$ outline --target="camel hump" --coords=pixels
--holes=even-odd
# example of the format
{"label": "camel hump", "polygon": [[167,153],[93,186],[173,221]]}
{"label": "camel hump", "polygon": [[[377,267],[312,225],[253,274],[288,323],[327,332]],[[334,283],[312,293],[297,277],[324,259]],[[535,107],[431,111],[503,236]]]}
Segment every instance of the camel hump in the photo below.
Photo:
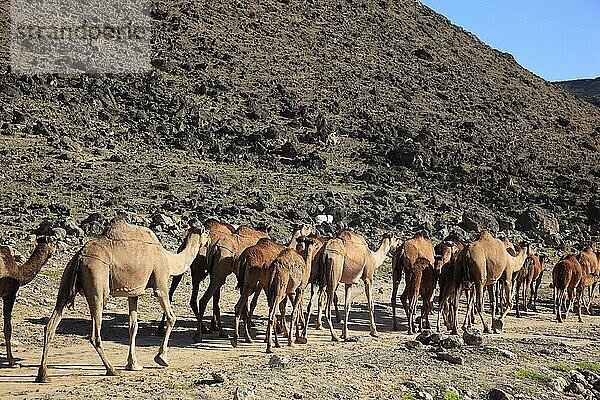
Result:
{"label": "camel hump", "polygon": [[141,227],[127,223],[124,218],[119,216],[111,220],[106,227],[102,235],[111,240],[133,240],[158,243],[158,240],[154,234],[149,228]]}
{"label": "camel hump", "polygon": [[342,240],[345,244],[362,245],[367,246],[365,239],[361,236],[349,230],[344,229],[339,233],[338,238]]}
{"label": "camel hump", "polygon": [[481,231],[477,240],[489,240],[494,238],[490,232],[486,229],[485,229]]}

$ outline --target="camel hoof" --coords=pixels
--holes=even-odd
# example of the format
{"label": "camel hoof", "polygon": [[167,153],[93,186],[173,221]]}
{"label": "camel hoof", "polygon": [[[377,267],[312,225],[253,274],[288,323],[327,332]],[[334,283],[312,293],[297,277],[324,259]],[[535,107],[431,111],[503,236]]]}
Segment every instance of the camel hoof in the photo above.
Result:
{"label": "camel hoof", "polygon": [[168,367],[169,364],[167,359],[166,356],[159,354],[158,354],[154,357],[154,361],[158,364],[164,367]]}
{"label": "camel hoof", "polygon": [[106,374],[106,376],[118,376],[119,374],[119,373],[116,369],[112,368],[111,369],[107,369]]}
{"label": "camel hoof", "polygon": [[222,338],[226,339],[230,337],[226,332],[222,331],[219,332],[219,337]]}
{"label": "camel hoof", "polygon": [[322,326],[323,325],[317,325],[316,324],[315,329],[320,331],[324,329]]}
{"label": "camel hoof", "polygon": [[16,368],[18,366],[15,360],[16,359],[9,359],[8,362],[8,366],[11,368]]}
{"label": "camel hoof", "polygon": [[370,332],[370,335],[373,337],[378,338],[380,336],[378,332],[376,331],[372,331],[374,332]]}
{"label": "camel hoof", "polygon": [[35,380],[35,383],[50,383],[50,380],[46,374],[47,373],[43,373],[41,376],[39,373]]}
{"label": "camel hoof", "polygon": [[296,339],[296,343],[301,344],[306,344],[307,342],[307,338],[305,337],[300,337]]}
{"label": "camel hoof", "polygon": [[334,342],[339,342],[340,340],[338,337],[334,336],[332,336],[331,341]]}
{"label": "camel hoof", "polygon": [[193,342],[196,343],[202,343],[202,337],[200,333],[196,333],[193,337]]}
{"label": "camel hoof", "polygon": [[231,343],[232,347],[237,348],[238,346],[238,342],[236,338],[232,338],[231,341]]}
{"label": "camel hoof", "polygon": [[248,337],[246,339],[245,337],[245,342],[249,344],[252,344],[254,342],[252,338]]}
{"label": "camel hoof", "polygon": [[143,366],[136,362],[137,363],[129,363],[125,366],[125,370],[130,371],[139,371],[143,370]]}
{"label": "camel hoof", "polygon": [[201,327],[201,333],[206,334],[208,334],[212,332],[213,331],[207,328],[203,325]]}
{"label": "camel hoof", "polygon": [[496,333],[501,333],[503,329],[504,322],[500,319],[495,319],[497,320],[492,321],[492,328],[495,334]]}
{"label": "camel hoof", "polygon": [[272,354],[273,352],[271,348],[267,348],[266,351],[267,354]]}

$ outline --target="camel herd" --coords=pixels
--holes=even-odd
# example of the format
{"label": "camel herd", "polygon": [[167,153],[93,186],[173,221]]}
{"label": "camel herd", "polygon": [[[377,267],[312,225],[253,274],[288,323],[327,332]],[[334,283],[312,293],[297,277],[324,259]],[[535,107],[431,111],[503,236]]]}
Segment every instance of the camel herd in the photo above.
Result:
{"label": "camel herd", "polygon": [[[92,322],[90,341],[105,365],[107,376],[118,373],[105,355],[101,338],[102,311],[110,295],[128,298],[130,345],[126,370],[141,370],[135,350],[138,296],[150,287],[165,313],[157,331],[164,335],[154,362],[168,367],[167,344],[176,319],[171,307],[172,297],[185,271],[192,270],[192,291],[190,305],[196,317],[197,327],[193,340],[200,343],[204,334],[217,330],[221,337],[228,337],[223,328],[219,306],[221,289],[230,273],[237,275],[240,297],[234,308],[235,320],[231,346],[238,347],[240,319],[244,320],[244,339],[251,344],[252,317],[261,293],[265,294],[269,308],[265,351],[272,352],[271,336],[279,348],[279,332],[287,337],[287,342],[306,343],[313,299],[317,293],[316,327],[320,329],[323,313],[333,341],[338,341],[331,318],[331,310],[334,305],[339,320],[336,291],[340,284],[345,285],[344,312],[341,339],[349,339],[348,322],[351,303],[350,288],[363,280],[368,306],[370,335],[378,336],[374,315],[373,284],[374,274],[388,256],[392,256],[392,329],[400,330],[396,312],[398,286],[404,274],[405,286],[400,298],[407,317],[409,334],[430,327],[429,317],[434,309],[434,294],[439,287],[436,330],[443,324],[453,335],[458,333],[460,297],[465,295],[463,329],[470,328],[478,315],[485,333],[502,331],[504,318],[513,307],[513,291],[516,295],[516,316],[529,307],[535,312],[538,293],[547,258],[537,254],[530,244],[521,242],[516,250],[508,239],[500,240],[484,229],[472,243],[466,243],[453,233],[435,246],[421,232],[403,242],[389,234],[384,235],[377,250],[371,250],[362,236],[350,230],[344,229],[334,238],[319,237],[312,225],[294,224],[288,244],[279,244],[269,237],[268,227],[253,229],[246,226],[237,227],[212,219],[191,225],[176,255],[165,250],[152,230],[128,224],[121,216],[110,221],[101,237],[89,241],[73,256],[63,272],[54,310],[44,331],[44,345],[36,382],[48,382],[47,363],[49,347],[66,306],[73,305],[78,292],[87,299]],[[582,305],[589,311],[600,276],[600,255],[588,247],[578,254],[569,254],[562,257],[552,270],[554,310],[558,322],[562,322],[576,303],[580,322]],[[11,315],[18,288],[32,280],[55,251],[57,242],[53,236],[42,236],[28,261],[18,264],[12,248],[0,245],[0,294],[4,302],[4,332],[9,366],[16,365],[11,350]],[[484,295],[487,288],[492,319],[491,330],[484,316]],[[204,313],[211,298],[213,302],[210,329],[203,325]],[[210,285],[198,301],[199,284],[208,275]],[[303,311],[304,292],[311,287],[306,315]],[[292,312],[287,327],[286,310],[287,299],[292,303]],[[420,317],[415,316],[419,297],[422,301]],[[583,300],[587,288],[588,302]]]}

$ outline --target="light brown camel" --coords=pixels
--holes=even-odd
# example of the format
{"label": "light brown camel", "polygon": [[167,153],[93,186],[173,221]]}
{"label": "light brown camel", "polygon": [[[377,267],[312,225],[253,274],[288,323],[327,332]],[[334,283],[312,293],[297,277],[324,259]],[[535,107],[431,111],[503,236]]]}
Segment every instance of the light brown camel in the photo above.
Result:
{"label": "light brown camel", "polygon": [[223,329],[220,319],[220,308],[219,304],[221,288],[225,283],[227,277],[232,273],[238,274],[238,265],[235,261],[246,248],[255,244],[262,238],[270,238],[268,233],[269,227],[264,230],[257,230],[244,226],[240,226],[234,234],[229,234],[222,237],[212,246],[207,256],[209,277],[210,280],[209,285],[204,294],[199,301],[199,307],[197,317],[197,330],[193,338],[194,342],[202,342],[203,325],[202,321],[209,299],[213,297],[213,315],[215,316],[220,337],[228,337]]}
{"label": "light brown camel", "polygon": [[155,234],[147,228],[130,225],[120,216],[111,221],[100,238],[89,240],[74,256],[68,264],[62,276],[55,308],[45,329],[43,351],[36,382],[47,382],[47,359],[50,342],[62,317],[64,309],[67,304],[73,305],[77,293],[84,295],[88,303],[92,320],[92,329],[90,340],[102,360],[108,375],[114,375],[118,373],[105,355],[101,339],[102,310],[110,295],[117,297],[127,297],[129,302],[129,331],[130,341],[127,370],[141,370],[142,366],[138,362],[135,352],[135,340],[138,326],[137,319],[137,310],[138,298],[146,288],[152,288],[163,310],[167,315],[167,326],[158,353],[153,360],[160,365],[168,367],[168,361],[166,356],[169,337],[175,322],[175,317],[168,299],[168,285],[170,276],[181,274],[188,269],[201,247],[209,243],[209,234],[202,225],[193,227],[188,230],[182,250],[176,254],[171,253],[164,249]]}
{"label": "light brown camel", "polygon": [[[234,308],[235,312],[234,333],[230,343],[236,348],[239,335],[239,322],[242,312],[245,317],[245,338],[247,343],[251,343],[252,341],[249,331],[251,317],[256,304],[253,300],[252,306],[248,310],[248,299],[253,293],[255,300],[262,290],[266,291],[271,273],[271,266],[273,262],[277,257],[286,247],[295,249],[298,243],[297,239],[301,237],[306,236],[314,232],[314,226],[305,224],[295,224],[292,229],[291,239],[286,246],[277,243],[270,239],[264,238],[259,240],[258,243],[249,247],[244,250],[236,261],[238,265],[238,284],[237,288],[240,289],[240,297]],[[285,327],[285,303],[282,303],[281,313],[282,317],[282,327]]]}
{"label": "light brown camel", "polygon": [[322,256],[322,275],[320,279],[320,287],[327,286],[327,293],[326,318],[330,332],[332,341],[339,341],[334,333],[331,318],[331,308],[334,292],[340,282],[345,284],[345,305],[344,324],[342,330],[342,339],[348,339],[348,319],[350,308],[350,288],[361,280],[364,282],[366,295],[368,303],[370,320],[370,333],[374,338],[378,336],[374,318],[374,304],[372,296],[372,284],[375,270],[381,266],[390,250],[395,249],[398,245],[398,239],[392,237],[388,234],[384,236],[377,251],[370,250],[364,238],[349,230],[342,230],[337,238],[330,240],[325,244]]}
{"label": "light brown camel", "polygon": [[[585,274],[584,269],[580,263],[577,255],[571,254],[563,257],[555,266],[552,271],[552,275],[554,295],[554,307],[558,323],[562,322],[566,319],[571,308],[575,299],[578,306],[578,315],[580,323],[581,321],[581,299],[583,292],[580,284]],[[563,319],[561,309],[568,297],[568,305]]]}
{"label": "light brown camel", "polygon": [[[217,219],[210,218],[203,222],[204,227],[209,231],[210,242],[209,246],[202,247],[198,254],[190,266],[192,282],[192,291],[189,305],[197,319],[198,313],[198,297],[199,285],[208,275],[207,254],[215,243],[224,236],[235,233],[235,230],[232,225],[215,220]],[[173,276],[169,292],[169,301],[173,301],[174,292],[185,275],[183,274],[177,276]],[[156,332],[157,335],[164,335],[164,325],[166,316],[163,312],[163,316]],[[216,330],[217,324],[214,312],[211,322],[211,330]],[[218,308],[213,305],[213,309]]]}
{"label": "light brown camel", "polygon": [[[424,237],[422,233],[417,233],[410,239],[404,242],[402,246],[395,253],[392,258],[392,275],[393,281],[391,302],[392,308],[393,330],[399,330],[399,326],[396,316],[396,302],[398,286],[402,277],[402,273],[411,268],[418,258],[423,258],[429,261],[432,271],[428,272],[424,271],[426,280],[423,293],[423,297],[424,307],[432,306],[433,293],[437,283],[437,277],[433,272],[433,266],[435,262],[435,255],[434,248],[431,242]],[[406,296],[409,292],[415,292],[417,296],[421,293],[421,287],[405,289]],[[412,321],[409,320],[409,333],[412,333]],[[405,303],[404,308],[408,309]]]}
{"label": "light brown camel", "polygon": [[40,236],[37,240],[37,244],[28,260],[20,265],[15,259],[14,250],[8,246],[0,246],[0,296],[3,300],[4,337],[5,337],[8,365],[12,367],[17,364],[12,354],[11,340],[12,332],[12,325],[11,321],[14,304],[16,300],[16,296],[19,288],[31,282],[37,275],[52,255],[56,250],[56,238],[49,236]]}
{"label": "light brown camel", "polygon": [[[526,243],[522,243],[515,257],[509,254],[503,241],[493,237],[488,231],[484,230],[480,234],[478,239],[467,247],[464,258],[464,269],[466,278],[475,285],[476,310],[480,317],[484,328],[484,332],[489,333],[490,329],[483,317],[483,306],[484,288],[488,287],[492,313],[492,330],[497,333],[505,316],[512,307],[512,280],[513,274],[521,269],[526,258],[533,254],[531,247]],[[496,319],[494,284],[502,277],[507,307],[497,321]],[[468,316],[473,303],[470,302],[467,313]]]}
{"label": "light brown camel", "polygon": [[[276,329],[274,329],[276,308],[283,301],[286,296],[293,295],[293,306],[288,334],[288,346],[292,346],[292,332],[295,325],[296,341],[302,343],[306,342],[304,335],[302,341],[300,340],[299,325],[299,321],[302,310],[302,304],[304,289],[306,288],[311,272],[311,262],[315,247],[315,240],[310,238],[302,237],[298,241],[305,241],[306,245],[304,255],[299,254],[295,249],[287,248],[282,251],[273,262],[270,270],[271,274],[269,279],[268,290],[269,313],[266,340],[267,343],[266,352],[271,354],[271,333],[274,332],[275,347],[279,347],[279,343]],[[284,319],[281,324],[285,324]]]}

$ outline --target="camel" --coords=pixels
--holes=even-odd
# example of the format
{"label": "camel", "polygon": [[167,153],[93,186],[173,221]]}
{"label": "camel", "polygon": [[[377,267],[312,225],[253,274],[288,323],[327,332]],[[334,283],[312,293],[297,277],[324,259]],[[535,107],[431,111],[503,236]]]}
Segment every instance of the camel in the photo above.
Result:
{"label": "camel", "polygon": [[110,222],[100,237],[89,241],[73,256],[63,273],[54,310],[44,331],[44,345],[36,382],[48,382],[47,359],[50,342],[61,319],[66,305],[73,306],[77,292],[84,295],[87,301],[92,319],[91,344],[95,348],[105,367],[107,375],[113,376],[118,373],[105,355],[101,339],[102,310],[108,299],[109,294],[116,297],[127,297],[129,304],[129,327],[130,345],[126,369],[135,371],[143,369],[137,359],[135,351],[135,340],[138,328],[137,317],[138,298],[148,287],[152,289],[167,317],[165,333],[154,361],[161,366],[168,366],[167,351],[168,340],[175,321],[175,317],[168,298],[168,282],[171,275],[180,275],[188,269],[201,248],[209,243],[209,234],[202,225],[195,226],[189,229],[179,253],[173,254],[164,249],[156,236],[150,229],[129,224],[120,216]]}
{"label": "camel", "polygon": [[227,277],[232,273],[238,274],[238,264],[235,262],[245,249],[255,244],[262,238],[270,238],[268,233],[269,227],[262,230],[257,230],[244,226],[240,226],[234,234],[228,234],[223,236],[211,247],[210,251],[207,255],[209,278],[209,285],[205,292],[199,301],[199,305],[197,317],[197,330],[192,340],[197,343],[202,342],[203,325],[202,321],[209,299],[213,297],[213,314],[216,319],[217,327],[220,337],[228,337],[224,331],[220,319],[220,308],[219,304],[221,288],[225,283]]}
{"label": "camel", "polygon": [[[577,255],[571,254],[563,257],[555,266],[552,272],[552,276],[554,295],[554,311],[556,312],[557,320],[560,323],[566,319],[571,308],[574,300],[576,300],[578,307],[578,312],[579,322],[581,322],[581,298],[583,293],[582,286],[580,285],[585,273],[584,269],[580,263]],[[564,317],[562,316],[561,309],[566,300],[565,295],[569,300]],[[574,293],[575,289],[578,292]]]}
{"label": "camel", "polygon": [[[537,312],[536,306],[538,290],[541,283],[544,267],[545,269],[545,256],[539,256],[536,254],[531,255],[533,256],[527,258],[524,267],[516,274],[516,316],[520,318],[520,307],[524,311],[528,311],[528,303],[532,304],[532,311]],[[530,290],[530,296],[529,303],[527,300],[527,291]],[[519,294],[522,294],[522,306],[520,303]]]}
{"label": "camel", "polygon": [[408,334],[415,334],[414,321],[414,316],[419,295],[421,295],[423,301],[423,305],[421,309],[421,317],[419,323],[419,331],[422,331],[423,327],[429,328],[428,314],[433,310],[433,292],[437,283],[434,269],[429,260],[420,256],[419,258],[405,269],[406,281],[406,286],[401,296],[401,300],[407,316],[408,326]]}
{"label": "camel", "polygon": [[[305,340],[300,340],[299,329],[299,321],[302,308],[303,293],[310,277],[312,260],[315,246],[315,240],[304,237],[297,240],[306,242],[304,255],[300,255],[295,249],[287,248],[282,251],[272,263],[268,287],[269,314],[266,338],[267,345],[266,352],[271,354],[271,333],[274,331],[275,347],[279,347],[279,343],[276,329],[274,329],[275,321],[275,312],[277,307],[287,295],[293,295],[293,307],[288,334],[288,346],[292,346],[292,332],[295,325],[296,329],[296,341],[300,343],[306,343],[306,336],[301,337]],[[281,323],[285,324],[284,319]]]}
{"label": "camel", "polygon": [[[513,273],[518,272],[522,267],[526,258],[534,253],[528,243],[521,243],[519,250],[514,257],[507,252],[504,242],[494,237],[485,229],[480,233],[479,238],[468,246],[465,252],[463,263],[466,278],[475,285],[476,307],[484,328],[484,332],[489,333],[490,329],[483,317],[483,299],[485,286],[489,291],[492,313],[492,326],[494,333],[497,333],[505,316],[512,307],[512,285]],[[494,283],[502,277],[507,306],[497,321],[496,319],[495,296]],[[472,306],[470,302],[467,313],[467,317]]]}
{"label": "camel", "polygon": [[374,318],[374,305],[372,295],[372,286],[374,273],[383,263],[389,251],[397,247],[399,239],[393,238],[387,233],[383,238],[377,251],[370,250],[364,238],[349,230],[342,230],[336,238],[329,241],[325,244],[322,256],[322,273],[319,280],[321,287],[327,286],[327,293],[326,318],[330,332],[332,341],[339,341],[333,330],[333,326],[331,322],[331,306],[334,292],[340,282],[345,284],[345,311],[342,338],[348,339],[348,319],[350,308],[350,288],[360,280],[363,280],[369,309],[370,323],[370,335],[374,337],[378,336]]}
{"label": "camel", "polygon": [[37,240],[37,244],[28,260],[21,264],[17,263],[13,249],[8,246],[0,246],[0,296],[3,300],[4,335],[6,344],[8,366],[12,367],[17,365],[12,353],[11,341],[12,331],[12,313],[17,293],[20,287],[28,284],[34,279],[56,250],[56,239],[51,236],[40,236]]}
{"label": "camel", "polygon": [[[237,288],[240,289],[240,297],[235,307],[235,311],[234,334],[231,343],[233,347],[237,347],[237,342],[239,335],[239,320],[243,312],[245,316],[245,338],[247,343],[251,343],[252,339],[249,333],[250,319],[255,307],[258,294],[263,290],[267,291],[267,287],[271,273],[271,266],[273,262],[282,251],[286,248],[295,249],[298,243],[298,238],[306,236],[314,232],[314,226],[303,224],[294,224],[290,242],[285,246],[277,243],[270,239],[264,238],[259,240],[258,243],[249,247],[244,250],[236,261],[238,265],[238,284]],[[285,303],[282,303],[281,313],[282,317],[283,327],[285,327]],[[255,295],[252,306],[248,310],[248,297],[253,294]]]}
{"label": "camel", "polygon": [[463,289],[467,291],[467,299],[470,299],[471,289],[466,287],[463,282],[462,269],[456,267],[464,251],[465,246],[456,234],[450,234],[434,248],[436,256],[434,268],[438,273],[439,293],[439,307],[437,316],[436,331],[440,332],[440,318],[443,312],[446,327],[457,333],[456,321],[451,318],[454,314],[453,310],[458,307],[458,300]]}
{"label": "camel", "polygon": [[578,260],[583,268],[585,275],[581,283],[583,286],[582,290],[588,289],[589,297],[589,302],[584,304],[585,307],[588,314],[591,314],[591,304],[593,299],[593,295],[598,276],[600,273],[600,269],[599,260],[596,254],[591,247],[586,247],[578,256]]}
{"label": "camel", "polygon": [[[197,319],[198,313],[198,297],[199,285],[208,275],[207,253],[209,253],[213,245],[221,238],[226,235],[236,233],[232,225],[215,220],[211,218],[203,222],[204,227],[209,231],[210,242],[209,246],[202,248],[190,266],[192,281],[192,292],[190,300],[190,306]],[[172,302],[175,291],[183,278],[184,274],[173,276],[169,292],[169,301]],[[166,316],[163,312],[163,316],[156,332],[157,335],[164,335],[164,325]],[[213,312],[213,317],[211,321],[211,330],[216,330],[216,317]],[[213,305],[213,309],[218,308]]]}
{"label": "camel", "polygon": [[[433,266],[435,262],[435,257],[434,248],[430,241],[425,238],[422,233],[416,233],[414,237],[406,241],[399,250],[392,256],[392,274],[393,282],[391,302],[392,306],[393,330],[399,330],[399,327],[396,316],[396,303],[397,291],[402,275],[402,271],[407,272],[419,258],[423,258],[429,261],[431,271],[422,271],[425,275],[426,283],[421,294],[421,286],[415,288],[408,288],[408,280],[403,294],[404,298],[403,302],[405,310],[409,310],[404,303],[409,292],[417,295],[422,294],[424,308],[432,306],[433,293],[437,282],[437,277],[433,273]],[[409,319],[409,333],[411,333],[413,327],[412,323]],[[411,299],[411,305],[413,300]]]}

